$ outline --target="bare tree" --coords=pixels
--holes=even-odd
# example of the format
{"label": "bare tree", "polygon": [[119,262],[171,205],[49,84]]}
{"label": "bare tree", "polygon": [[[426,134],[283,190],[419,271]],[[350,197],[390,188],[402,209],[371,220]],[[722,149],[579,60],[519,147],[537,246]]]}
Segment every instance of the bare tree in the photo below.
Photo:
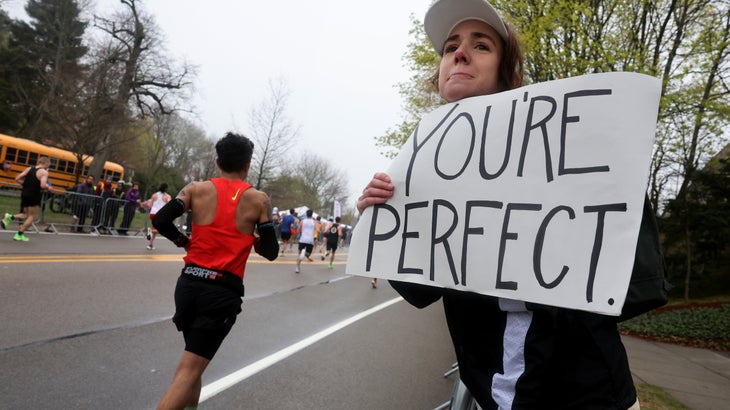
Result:
{"label": "bare tree", "polygon": [[178,114],[173,114],[155,117],[155,136],[159,139],[162,151],[164,151],[164,161],[166,165],[178,171],[181,176],[188,182],[190,182],[196,179],[196,171],[200,168],[196,166],[199,159],[199,149],[203,147],[209,147],[209,144],[201,144],[200,142],[206,140],[205,132],[200,128],[187,119],[182,117]]}
{"label": "bare tree", "polygon": [[[106,52],[102,53],[109,62],[118,65],[120,75],[116,91],[116,99],[112,109],[119,118],[131,118],[134,113],[140,117],[167,115],[179,109],[181,102],[185,100],[185,93],[191,89],[195,70],[186,64],[176,67],[171,64],[173,60],[164,56],[161,38],[153,19],[137,7],[137,0],[120,0],[126,9],[112,18],[94,17],[94,26],[108,36],[108,41],[100,47]],[[115,143],[125,139],[121,136],[125,130],[117,128],[108,130],[100,139],[97,152],[91,167],[91,173],[99,173],[108,158]]]}
{"label": "bare tree", "polygon": [[332,204],[334,200],[338,200],[343,203],[347,202],[347,191],[348,181],[345,173],[335,168],[326,159],[311,153],[308,153],[301,157],[299,162],[295,164],[292,170],[286,173],[301,178],[306,191],[315,193],[317,198],[316,202],[307,205],[318,213],[325,213],[332,209]]}
{"label": "bare tree", "polygon": [[261,189],[267,182],[276,177],[282,163],[286,163],[286,152],[295,145],[299,130],[287,116],[286,112],[290,91],[282,78],[275,81],[269,80],[268,84],[269,96],[262,103],[252,107],[249,120],[251,133],[250,134],[255,146],[250,173],[252,184],[256,189]]}
{"label": "bare tree", "polygon": [[[110,130],[127,130],[130,123],[125,116],[119,115],[116,96],[116,90],[119,77],[116,65],[97,55],[92,55],[85,67],[85,74],[79,78],[73,76],[57,81],[54,98],[63,99],[57,103],[48,103],[56,109],[46,111],[44,123],[50,127],[47,135],[51,136],[54,144],[76,153],[79,164],[88,155],[96,155],[100,148],[105,146]],[[133,139],[134,135],[128,137],[115,139],[109,148],[120,146]],[[77,167],[76,172],[77,179],[81,175],[82,167]],[[101,177],[101,170],[89,173]]]}
{"label": "bare tree", "polygon": [[205,138],[196,142],[194,149],[196,160],[191,167],[188,174],[194,181],[207,180],[217,175],[218,171],[215,160],[217,155],[215,151],[213,138]]}

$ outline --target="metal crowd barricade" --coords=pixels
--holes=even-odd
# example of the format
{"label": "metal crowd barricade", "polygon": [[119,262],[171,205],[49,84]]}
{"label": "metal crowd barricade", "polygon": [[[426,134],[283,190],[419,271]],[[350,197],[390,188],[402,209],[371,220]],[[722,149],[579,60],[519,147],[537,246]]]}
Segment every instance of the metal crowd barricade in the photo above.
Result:
{"label": "metal crowd barricade", "polygon": [[[94,195],[76,193],[73,188],[65,189],[54,189],[50,192],[43,192],[39,217],[32,225],[33,232],[41,232],[39,225],[45,225],[45,232],[59,233],[64,231],[90,233],[98,235],[104,233],[112,235],[128,234],[133,236],[146,234],[150,218],[144,218],[144,226],[140,228],[132,228],[131,224],[137,211],[136,204],[127,210],[127,219],[124,218],[126,200],[119,198],[104,198]],[[21,212],[20,201],[21,185],[0,182],[0,197],[12,199],[4,201],[4,205],[0,212],[0,218],[6,212],[16,214]],[[122,227],[123,222],[127,222],[128,226]]]}
{"label": "metal crowd barricade", "polygon": [[[131,223],[137,210],[135,206],[125,210],[126,200],[119,198],[103,198],[97,195],[81,194],[70,189],[65,192],[54,191],[53,195],[49,198],[50,208],[55,214],[71,216],[65,220],[45,221],[51,231],[58,232],[58,228],[68,227],[73,232],[99,234],[105,233],[111,235],[123,235],[129,232],[136,236],[146,232],[148,225],[148,219],[144,218],[144,228],[132,228]],[[126,211],[128,214],[126,219],[124,216]],[[126,222],[127,226],[121,226]]]}

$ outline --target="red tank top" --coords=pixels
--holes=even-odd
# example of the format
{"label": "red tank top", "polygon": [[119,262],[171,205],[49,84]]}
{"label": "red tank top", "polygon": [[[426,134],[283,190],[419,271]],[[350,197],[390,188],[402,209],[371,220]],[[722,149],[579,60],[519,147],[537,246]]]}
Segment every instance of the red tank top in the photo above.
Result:
{"label": "red tank top", "polygon": [[251,250],[255,236],[241,233],[237,230],[235,222],[237,207],[243,192],[252,186],[248,183],[238,180],[228,180],[221,178],[214,178],[210,181],[215,185],[217,192],[217,206],[216,213],[213,223],[206,225],[198,225],[193,223],[193,233],[189,250],[183,259],[186,264],[194,264],[206,268],[218,271],[225,271],[235,274],[243,279],[246,262]]}

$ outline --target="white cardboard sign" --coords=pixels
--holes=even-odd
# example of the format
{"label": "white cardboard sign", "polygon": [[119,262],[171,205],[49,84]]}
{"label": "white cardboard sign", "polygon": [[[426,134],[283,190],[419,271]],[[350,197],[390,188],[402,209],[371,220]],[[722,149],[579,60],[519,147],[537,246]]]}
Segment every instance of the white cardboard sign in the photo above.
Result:
{"label": "white cardboard sign", "polygon": [[385,204],[367,208],[354,229],[347,265],[347,274],[398,280],[469,291],[506,298],[619,316],[631,275],[651,157],[660,95],[660,79],[633,73],[602,73],[537,84],[492,95],[468,98],[439,107],[421,121],[387,171],[395,186],[394,196]]}

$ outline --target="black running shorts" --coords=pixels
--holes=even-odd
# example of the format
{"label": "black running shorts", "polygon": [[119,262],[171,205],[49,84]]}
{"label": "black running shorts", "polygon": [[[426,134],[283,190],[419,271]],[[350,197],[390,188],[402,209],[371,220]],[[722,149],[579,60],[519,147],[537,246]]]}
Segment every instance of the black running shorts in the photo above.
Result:
{"label": "black running shorts", "polygon": [[40,206],[41,201],[41,197],[40,196],[28,195],[21,195],[21,208],[24,209],[27,207]]}
{"label": "black running shorts", "polygon": [[300,250],[305,250],[305,254],[308,256],[312,254],[313,250],[313,244],[309,244],[300,242],[298,245],[298,249],[300,253],[302,251]]}
{"label": "black running shorts", "polygon": [[185,275],[180,275],[175,291],[175,302],[176,310],[173,320],[178,330],[183,332],[185,343],[185,350],[211,360],[232,327],[236,320],[236,316],[241,312],[241,295],[230,288],[216,284],[190,278]]}

